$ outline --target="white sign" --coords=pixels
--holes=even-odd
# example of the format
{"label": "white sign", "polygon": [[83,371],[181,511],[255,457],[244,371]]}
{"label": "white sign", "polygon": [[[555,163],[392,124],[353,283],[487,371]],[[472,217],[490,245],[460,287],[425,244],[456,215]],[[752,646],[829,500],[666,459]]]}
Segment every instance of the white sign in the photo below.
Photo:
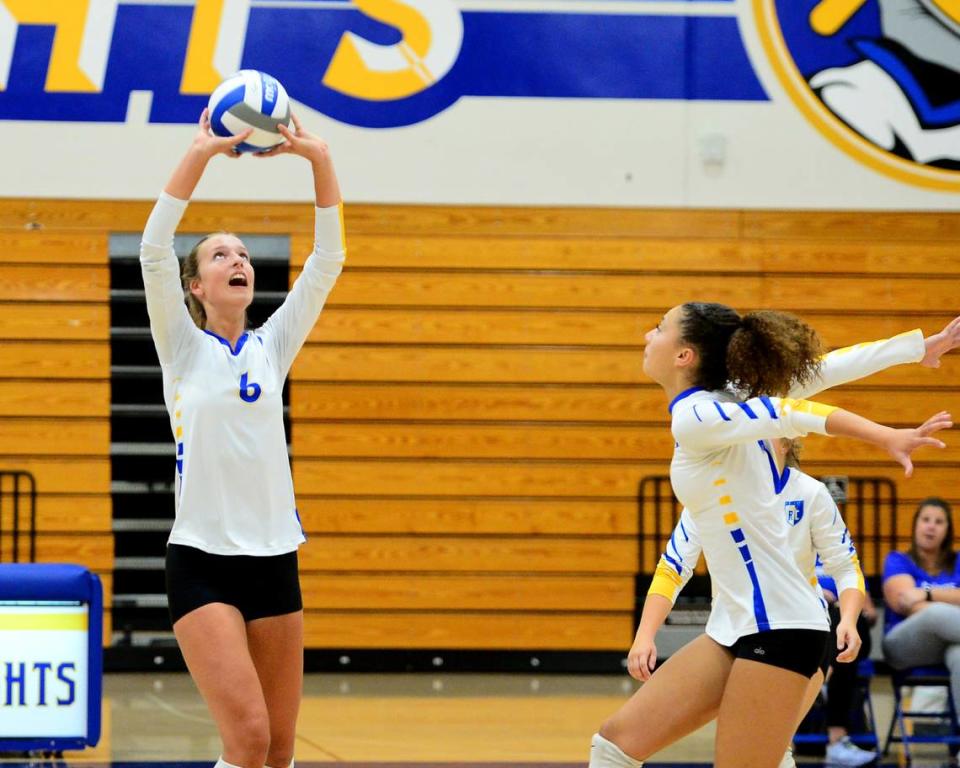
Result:
{"label": "white sign", "polygon": [[86,606],[24,606],[0,605],[0,738],[55,737],[85,737],[87,733],[88,628],[88,611]]}

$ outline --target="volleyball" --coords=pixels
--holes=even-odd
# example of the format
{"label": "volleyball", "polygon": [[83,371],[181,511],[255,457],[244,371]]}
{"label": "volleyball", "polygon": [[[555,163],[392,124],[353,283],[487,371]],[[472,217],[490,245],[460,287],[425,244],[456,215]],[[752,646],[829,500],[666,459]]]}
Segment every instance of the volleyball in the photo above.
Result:
{"label": "volleyball", "polygon": [[242,152],[254,152],[266,150],[284,141],[276,126],[290,124],[290,107],[288,95],[280,82],[268,74],[255,70],[241,70],[222,82],[211,94],[208,104],[211,129],[215,135],[223,137],[234,136],[252,128],[254,133],[236,147]]}

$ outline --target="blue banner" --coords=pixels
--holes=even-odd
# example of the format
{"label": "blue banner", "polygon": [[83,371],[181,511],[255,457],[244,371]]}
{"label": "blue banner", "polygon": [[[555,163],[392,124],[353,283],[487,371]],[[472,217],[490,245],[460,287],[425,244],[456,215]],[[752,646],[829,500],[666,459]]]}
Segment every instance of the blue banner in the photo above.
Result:
{"label": "blue banner", "polygon": [[[432,45],[445,32],[459,37],[446,43],[438,64],[431,64],[426,42],[418,62],[416,31],[380,21],[351,4],[272,4],[261,1],[250,7],[236,68],[262,69],[278,78],[293,98],[332,118],[353,125],[380,129],[423,122],[465,97],[762,101],[768,99],[746,54],[731,2],[701,3],[730,9],[729,13],[694,15],[644,14],[642,1],[633,14],[448,11],[449,29],[433,31]],[[99,122],[124,122],[131,91],[152,91],[151,123],[193,123],[206,103],[210,80],[202,93],[183,92],[191,34],[195,34],[194,6],[137,4],[118,4],[100,85],[82,92],[50,88],[54,25],[19,22],[6,88],[0,91],[0,119]],[[390,56],[402,62],[401,54],[411,60],[409,72],[391,70]],[[67,72],[71,63],[55,65]]]}

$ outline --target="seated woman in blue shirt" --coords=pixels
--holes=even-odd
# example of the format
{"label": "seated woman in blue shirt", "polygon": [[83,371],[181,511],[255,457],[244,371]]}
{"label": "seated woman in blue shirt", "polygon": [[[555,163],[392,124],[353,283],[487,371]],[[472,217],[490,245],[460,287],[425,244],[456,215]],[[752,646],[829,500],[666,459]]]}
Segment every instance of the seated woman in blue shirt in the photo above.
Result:
{"label": "seated woman in blue shirt", "polygon": [[921,502],[912,520],[913,540],[909,552],[891,552],[884,561],[883,592],[886,605],[883,650],[888,663],[896,669],[944,664],[950,669],[952,693],[955,701],[960,702],[960,563],[953,548],[953,523],[949,502],[933,496]]}

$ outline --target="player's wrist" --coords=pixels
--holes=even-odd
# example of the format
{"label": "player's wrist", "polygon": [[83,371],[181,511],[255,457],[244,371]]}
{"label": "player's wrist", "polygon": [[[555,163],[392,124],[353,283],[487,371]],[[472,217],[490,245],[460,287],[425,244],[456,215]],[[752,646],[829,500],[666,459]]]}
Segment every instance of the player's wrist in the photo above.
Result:
{"label": "player's wrist", "polygon": [[207,140],[203,137],[198,137],[191,145],[187,153],[187,158],[196,163],[206,164],[219,150],[211,141]]}

